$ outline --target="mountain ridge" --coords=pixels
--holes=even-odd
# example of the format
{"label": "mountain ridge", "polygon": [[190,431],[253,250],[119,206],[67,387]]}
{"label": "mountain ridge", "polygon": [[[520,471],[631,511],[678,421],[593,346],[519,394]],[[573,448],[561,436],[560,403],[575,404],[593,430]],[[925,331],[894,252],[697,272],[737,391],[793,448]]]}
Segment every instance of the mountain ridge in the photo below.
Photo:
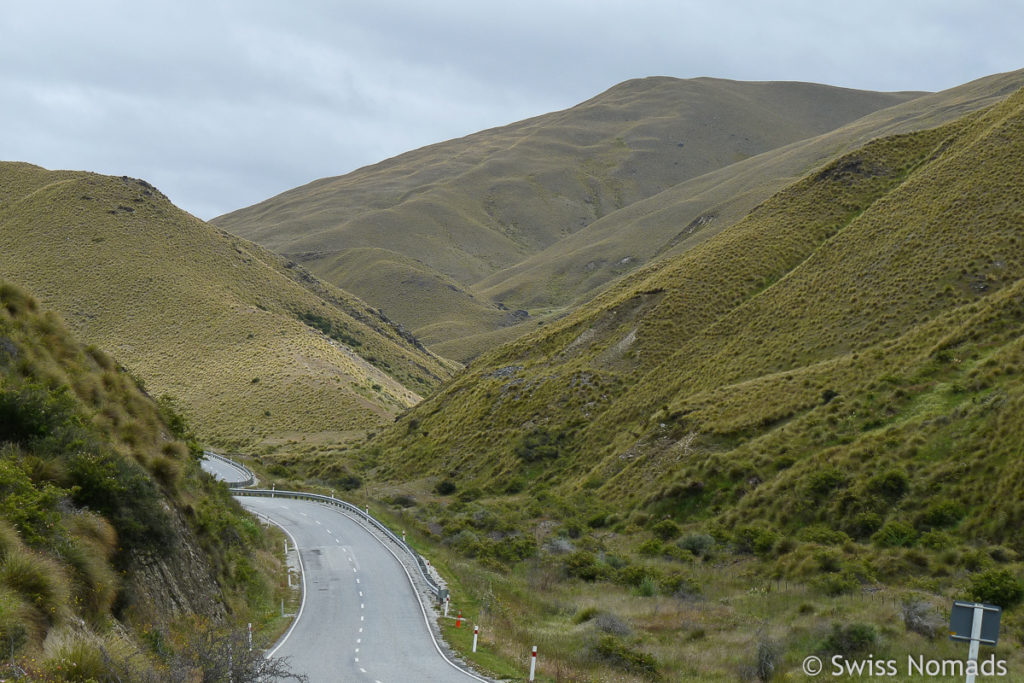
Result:
{"label": "mountain ridge", "polygon": [[[874,93],[802,83],[744,83],[715,79],[676,79],[657,77],[625,82],[571,108],[412,151],[343,176],[318,180],[246,209],[213,219],[213,223],[302,261],[313,272],[370,300],[384,295],[378,282],[346,277],[334,265],[350,249],[387,248],[398,254],[386,264],[394,273],[406,272],[410,283],[390,293],[389,314],[423,337],[429,347],[487,329],[501,331],[507,327],[505,308],[527,308],[480,294],[473,284],[603,217],[680,181],[735,161],[827,130],[878,108],[914,97],[918,93]],[[400,302],[424,299],[415,280],[425,272],[434,280],[452,279],[473,296],[464,300],[464,319],[449,308],[443,321],[435,320],[445,305],[411,306]],[[462,351],[447,354],[464,361]],[[453,336],[439,329],[458,330]]]}

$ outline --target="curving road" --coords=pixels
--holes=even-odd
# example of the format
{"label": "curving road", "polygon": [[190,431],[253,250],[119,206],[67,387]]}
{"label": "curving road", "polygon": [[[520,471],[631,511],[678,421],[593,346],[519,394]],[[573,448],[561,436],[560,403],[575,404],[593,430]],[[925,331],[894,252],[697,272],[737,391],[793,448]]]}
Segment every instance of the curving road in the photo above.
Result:
{"label": "curving road", "polygon": [[454,666],[441,656],[430,632],[421,606],[401,563],[368,530],[338,510],[315,502],[283,498],[239,497],[242,506],[267,517],[286,529],[300,551],[306,590],[302,608],[293,628],[270,654],[289,658],[293,669],[308,675],[311,682],[364,681],[386,683],[484,681]]}
{"label": "curving road", "polygon": [[205,457],[201,464],[203,469],[214,476],[218,480],[226,482],[230,485],[246,481],[250,474],[243,469],[223,460],[211,457]]}
{"label": "curving road", "polygon": [[[296,621],[268,655],[289,658],[292,670],[309,675],[310,682],[364,681],[381,683],[434,682],[463,683],[488,680],[454,666],[441,652],[428,625],[427,618],[403,564],[373,533],[337,508],[315,502],[294,499],[239,496],[235,498],[250,511],[266,517],[284,529],[299,550],[305,591]],[[222,460],[206,457],[202,468],[221,481],[244,482],[251,473]]]}

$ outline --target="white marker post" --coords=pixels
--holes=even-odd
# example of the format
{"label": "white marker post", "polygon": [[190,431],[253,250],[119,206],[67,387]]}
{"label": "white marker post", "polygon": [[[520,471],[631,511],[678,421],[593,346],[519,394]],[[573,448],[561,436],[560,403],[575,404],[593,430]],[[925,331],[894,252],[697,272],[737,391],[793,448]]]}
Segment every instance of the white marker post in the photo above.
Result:
{"label": "white marker post", "polygon": [[444,617],[448,617],[448,613],[449,607],[450,599],[451,598],[446,596],[444,604]]}
{"label": "white marker post", "polygon": [[999,606],[973,602],[954,601],[950,619],[950,636],[951,640],[969,640],[966,683],[975,683],[978,667],[979,648],[981,644],[995,646],[998,641],[999,624],[1002,610]]}
{"label": "white marker post", "polygon": [[530,669],[529,678],[528,680],[532,682],[535,680],[535,673],[537,658],[537,646],[533,646],[532,648]]}
{"label": "white marker post", "polygon": [[474,624],[474,632],[472,650],[475,653],[477,650],[478,637],[479,631],[479,626]]}
{"label": "white marker post", "polygon": [[[978,661],[984,613],[984,608],[977,604],[974,609],[970,643],[969,647],[968,662],[968,672],[966,678],[966,683],[975,683],[977,662]],[[973,668],[971,665],[972,661],[974,664]]]}
{"label": "white marker post", "polygon": [[251,652],[253,648],[252,643],[252,625],[251,621],[248,625],[248,648]]}

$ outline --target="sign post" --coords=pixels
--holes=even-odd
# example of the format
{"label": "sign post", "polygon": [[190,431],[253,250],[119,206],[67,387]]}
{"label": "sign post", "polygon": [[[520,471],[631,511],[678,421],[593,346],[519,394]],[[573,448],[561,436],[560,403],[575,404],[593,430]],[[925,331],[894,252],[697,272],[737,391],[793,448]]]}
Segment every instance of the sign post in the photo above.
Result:
{"label": "sign post", "polygon": [[975,683],[978,666],[979,649],[981,644],[996,646],[998,639],[1001,611],[999,606],[973,602],[954,601],[950,619],[950,640],[969,641],[969,648],[966,683]]}

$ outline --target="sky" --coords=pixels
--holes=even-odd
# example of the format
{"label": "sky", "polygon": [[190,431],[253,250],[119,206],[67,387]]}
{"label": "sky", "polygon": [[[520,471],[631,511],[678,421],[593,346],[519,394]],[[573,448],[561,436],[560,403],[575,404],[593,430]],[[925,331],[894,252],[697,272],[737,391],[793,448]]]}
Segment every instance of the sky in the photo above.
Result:
{"label": "sky", "polygon": [[340,175],[415,148],[575,105],[627,79],[650,76],[806,81],[867,90],[943,90],[987,75],[1024,68],[1024,0],[521,0],[501,3],[484,0],[130,0],[3,0],[0,4],[0,160],[29,162],[52,169],[72,169],[145,178],[192,214],[207,220],[319,178]]}

